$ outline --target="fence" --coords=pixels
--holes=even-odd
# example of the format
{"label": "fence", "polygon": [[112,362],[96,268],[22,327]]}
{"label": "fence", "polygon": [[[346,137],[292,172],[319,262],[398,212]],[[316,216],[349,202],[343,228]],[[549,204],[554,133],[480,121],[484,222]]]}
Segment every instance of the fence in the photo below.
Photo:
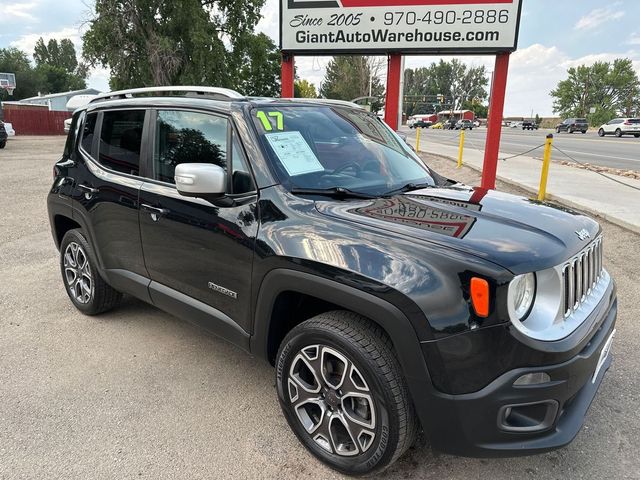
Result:
{"label": "fence", "polygon": [[72,116],[72,112],[60,111],[38,110],[4,109],[4,121],[12,124],[17,135],[64,135],[64,121]]}

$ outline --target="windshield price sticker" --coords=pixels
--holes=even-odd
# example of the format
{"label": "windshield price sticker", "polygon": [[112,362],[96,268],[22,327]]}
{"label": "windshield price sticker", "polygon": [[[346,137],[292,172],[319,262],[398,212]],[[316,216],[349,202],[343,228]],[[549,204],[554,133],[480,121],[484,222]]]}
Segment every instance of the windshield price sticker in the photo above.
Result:
{"label": "windshield price sticker", "polygon": [[297,54],[341,51],[345,53],[379,53],[391,51],[423,53],[459,53],[474,52],[491,53],[516,50],[522,0],[281,0],[281,47],[283,51]]}
{"label": "windshield price sticker", "polygon": [[287,172],[289,176],[296,176],[316,172],[324,171],[324,168],[300,132],[296,131],[288,131],[290,132],[269,133],[264,135],[283,166]]}

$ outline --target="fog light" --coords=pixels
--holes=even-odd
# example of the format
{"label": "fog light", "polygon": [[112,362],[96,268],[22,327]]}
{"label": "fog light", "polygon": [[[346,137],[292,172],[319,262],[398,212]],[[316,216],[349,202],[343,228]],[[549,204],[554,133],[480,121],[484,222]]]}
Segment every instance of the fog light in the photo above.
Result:
{"label": "fog light", "polygon": [[550,376],[544,372],[537,372],[523,375],[516,380],[513,385],[516,386],[521,386],[542,384],[550,382],[551,380]]}

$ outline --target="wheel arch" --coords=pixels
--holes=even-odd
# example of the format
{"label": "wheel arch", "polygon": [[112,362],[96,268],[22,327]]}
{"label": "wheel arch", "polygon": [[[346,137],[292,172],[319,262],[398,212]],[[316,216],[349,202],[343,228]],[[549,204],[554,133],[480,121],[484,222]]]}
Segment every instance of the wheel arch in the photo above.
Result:
{"label": "wheel arch", "polygon": [[[269,336],[280,327],[273,311],[281,294],[292,292],[314,298],[331,306],[330,310],[339,309],[348,310],[367,318],[381,327],[390,338],[415,404],[425,401],[432,387],[430,376],[422,351],[418,335],[410,321],[399,308],[383,299],[353,287],[322,277],[304,272],[282,268],[270,271],[263,279],[257,298],[253,333],[250,344],[252,354],[270,361],[273,354],[273,339]],[[275,347],[277,353],[278,343]]]}
{"label": "wheel arch", "polygon": [[55,214],[53,220],[54,236],[54,240],[58,249],[59,249],[63,239],[65,235],[69,230],[82,228],[80,224],[75,220],[70,217],[63,214]]}

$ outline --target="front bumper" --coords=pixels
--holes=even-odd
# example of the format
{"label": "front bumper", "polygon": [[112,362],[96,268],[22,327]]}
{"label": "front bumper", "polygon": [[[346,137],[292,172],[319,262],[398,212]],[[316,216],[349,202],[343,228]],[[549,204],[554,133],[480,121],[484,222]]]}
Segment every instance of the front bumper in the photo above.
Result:
{"label": "front bumper", "polygon": [[[600,326],[580,352],[571,359],[558,364],[514,369],[503,374],[478,392],[456,395],[449,395],[434,391],[427,402],[417,409],[433,447],[444,452],[463,456],[482,457],[516,456],[535,454],[563,447],[572,441],[581,429],[585,416],[612,361],[612,355],[608,355],[597,376],[593,378],[603,349],[614,331],[617,312],[617,301],[614,297],[604,314]],[[504,419],[511,406],[521,406],[535,404],[540,411],[547,408],[548,418],[532,429],[513,431]],[[514,382],[524,374],[546,372],[551,378],[550,382],[536,385],[514,386]]]}

